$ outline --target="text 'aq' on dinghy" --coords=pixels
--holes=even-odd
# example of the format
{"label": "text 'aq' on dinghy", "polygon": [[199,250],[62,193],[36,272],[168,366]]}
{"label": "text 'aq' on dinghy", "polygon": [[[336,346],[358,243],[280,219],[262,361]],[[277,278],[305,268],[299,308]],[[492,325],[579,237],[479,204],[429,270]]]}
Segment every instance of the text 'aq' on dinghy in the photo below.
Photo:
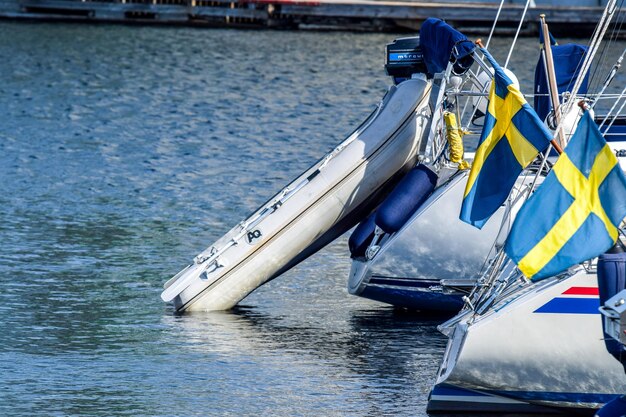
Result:
{"label": "text 'aq' on dinghy", "polygon": [[231,308],[261,285],[278,276],[308,257],[348,230],[374,209],[386,192],[387,185],[415,164],[418,146],[427,127],[430,116],[429,98],[431,90],[431,81],[427,80],[421,57],[407,55],[398,57],[395,68],[388,67],[388,72],[399,71],[395,76],[403,76],[403,82],[391,87],[377,108],[362,125],[332,151],[293,181],[245,220],[236,226],[195,258],[193,263],[181,271],[166,283],[161,297],[166,302],[172,301],[177,311],[196,310],[222,310]]}

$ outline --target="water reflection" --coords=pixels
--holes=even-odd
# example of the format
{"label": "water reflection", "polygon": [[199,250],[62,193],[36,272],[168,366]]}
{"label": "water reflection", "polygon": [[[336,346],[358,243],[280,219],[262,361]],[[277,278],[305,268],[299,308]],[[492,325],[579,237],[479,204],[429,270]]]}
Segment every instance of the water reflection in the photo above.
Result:
{"label": "water reflection", "polygon": [[[436,325],[441,321],[412,316],[395,314],[391,308],[351,311],[347,323],[320,312],[319,321],[311,323],[293,320],[291,316],[278,316],[261,313],[254,308],[239,307],[231,312],[196,313],[162,318],[165,324],[170,325],[180,342],[180,348],[192,353],[205,355],[213,361],[257,362],[266,371],[275,367],[284,370],[280,385],[299,386],[300,394],[308,397],[308,388],[321,395],[340,395],[346,399],[334,407],[351,412],[368,410],[364,414],[385,412],[392,409],[400,413],[409,411],[413,415],[423,414],[425,405],[424,398],[429,389],[445,346],[445,338],[437,332]],[[316,380],[323,385],[315,386]]]}
{"label": "water reflection", "polygon": [[[388,34],[319,33],[50,24],[2,23],[0,33],[0,55],[12,58],[1,62],[0,108],[4,110],[0,131],[0,369],[4,382],[0,391],[0,415],[150,415],[424,415],[426,399],[446,343],[431,320],[395,315],[392,310],[348,295],[345,288],[349,267],[345,237],[250,296],[233,312],[178,316],[158,298],[162,284],[198,253],[335,145],[362,121],[385,92],[388,82],[382,66],[383,47],[395,37]],[[535,39],[520,39],[510,66],[524,85],[530,84],[537,52]],[[493,39],[495,58],[503,58],[510,39]],[[620,73],[613,86],[624,84]]]}

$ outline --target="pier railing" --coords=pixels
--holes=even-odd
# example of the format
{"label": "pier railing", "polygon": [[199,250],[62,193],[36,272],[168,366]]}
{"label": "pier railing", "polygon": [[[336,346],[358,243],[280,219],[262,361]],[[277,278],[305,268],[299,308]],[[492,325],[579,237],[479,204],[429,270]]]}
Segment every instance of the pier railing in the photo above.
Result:
{"label": "pier railing", "polygon": [[[236,26],[382,31],[417,30],[424,19],[433,16],[443,18],[466,33],[482,33],[490,27],[498,7],[498,3],[469,3],[357,0],[0,0],[0,17],[18,19],[67,20],[198,25],[205,26]],[[526,34],[537,34],[538,14],[546,14],[551,23],[551,30],[557,34],[584,36],[587,29],[592,30],[602,13],[602,7],[566,7],[542,5],[529,10],[524,30]],[[512,32],[519,21],[523,7],[519,4],[507,4],[503,9],[499,19],[499,33]],[[621,17],[616,17],[614,21],[621,21]]]}

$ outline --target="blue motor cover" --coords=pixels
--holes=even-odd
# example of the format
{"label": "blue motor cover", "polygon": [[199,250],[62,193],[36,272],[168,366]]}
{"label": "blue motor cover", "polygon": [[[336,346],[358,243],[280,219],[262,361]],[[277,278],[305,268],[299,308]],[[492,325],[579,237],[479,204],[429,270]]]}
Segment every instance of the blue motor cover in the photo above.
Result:
{"label": "blue motor cover", "polygon": [[456,74],[460,75],[464,73],[470,68],[473,63],[473,52],[475,48],[475,44],[471,41],[467,39],[465,35],[453,28],[444,21],[437,18],[428,18],[422,24],[420,30],[420,46],[423,56],[425,64],[430,75],[441,72],[445,70],[449,61],[454,63],[453,69]]}
{"label": "blue motor cover", "polygon": [[[600,301],[600,305],[604,305],[607,300],[626,288],[626,253],[621,251],[617,245],[614,249],[598,257],[597,272]],[[605,333],[605,343],[608,351],[622,363],[626,367],[626,350],[622,344]]]}
{"label": "blue motor cover", "polygon": [[373,240],[375,229],[375,220],[376,212],[375,212],[359,223],[351,235],[348,241],[349,248],[352,258],[356,258],[365,256],[366,249]]}
{"label": "blue motor cover", "polygon": [[433,191],[437,181],[437,175],[427,167],[420,164],[407,173],[398,184],[377,210],[375,218],[375,222],[381,229],[387,233],[393,233],[399,230],[406,222],[424,202]]}

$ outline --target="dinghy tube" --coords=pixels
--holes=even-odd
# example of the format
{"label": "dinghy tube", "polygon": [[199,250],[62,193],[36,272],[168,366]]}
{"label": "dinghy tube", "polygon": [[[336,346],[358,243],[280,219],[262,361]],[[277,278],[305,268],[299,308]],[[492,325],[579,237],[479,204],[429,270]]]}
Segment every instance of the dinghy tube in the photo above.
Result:
{"label": "dinghy tube", "polygon": [[431,83],[424,74],[415,74],[412,78],[392,87],[374,113],[348,138],[245,220],[195,258],[193,263],[167,282],[161,296],[164,301],[173,303],[177,311],[200,310],[225,310],[234,306],[258,287],[291,268],[348,230],[373,211],[397,179],[416,164],[419,142],[426,133],[430,113],[429,102]]}

